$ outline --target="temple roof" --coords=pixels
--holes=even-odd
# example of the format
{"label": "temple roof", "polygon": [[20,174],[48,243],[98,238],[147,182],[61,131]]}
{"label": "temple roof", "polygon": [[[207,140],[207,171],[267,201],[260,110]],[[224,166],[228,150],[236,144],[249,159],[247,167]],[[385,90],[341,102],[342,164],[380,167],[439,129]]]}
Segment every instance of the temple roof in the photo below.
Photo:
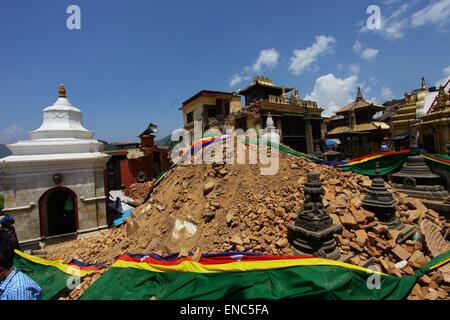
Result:
{"label": "temple roof", "polygon": [[384,110],[386,108],[383,106],[374,104],[373,102],[369,102],[365,100],[362,94],[362,92],[359,86],[358,87],[357,96],[355,100],[349,104],[339,109],[334,113],[338,114],[341,113],[345,113],[352,110],[368,108],[375,108],[380,110]]}
{"label": "temple roof", "polygon": [[359,133],[377,130],[389,130],[390,126],[383,122],[379,122],[373,121],[369,123],[359,124],[358,124],[351,128],[347,126],[343,126],[335,128],[327,133],[329,135],[337,135],[345,133]]}
{"label": "temple roof", "polygon": [[244,95],[244,96],[250,92],[257,87],[261,87],[267,89],[273,93],[274,95],[281,96],[283,89],[284,88],[286,94],[287,93],[291,91],[295,89],[294,88],[286,87],[286,88],[274,84],[272,80],[268,79],[267,77],[265,78],[261,76],[256,76],[258,77],[255,77],[251,85],[248,86],[243,89],[239,90],[239,94]]}
{"label": "temple roof", "polygon": [[144,135],[152,135],[156,134],[158,130],[157,129],[157,125],[150,123],[148,127],[138,136],[141,137]]}

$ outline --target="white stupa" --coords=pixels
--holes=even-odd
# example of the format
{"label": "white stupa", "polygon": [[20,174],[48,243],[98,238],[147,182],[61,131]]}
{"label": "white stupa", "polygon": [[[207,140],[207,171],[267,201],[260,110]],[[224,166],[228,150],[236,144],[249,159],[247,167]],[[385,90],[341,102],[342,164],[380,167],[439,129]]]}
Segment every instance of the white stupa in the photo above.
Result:
{"label": "white stupa", "polygon": [[261,136],[260,140],[261,144],[266,145],[268,141],[278,144],[280,143],[280,135],[276,132],[278,131],[276,128],[270,112],[269,111],[266,122],[266,126],[264,134]]}
{"label": "white stupa", "polygon": [[20,240],[25,246],[34,244],[50,237],[70,234],[72,236],[92,232],[106,227],[106,205],[104,172],[109,156],[102,152],[103,144],[93,138],[95,134],[82,127],[82,112],[67,100],[65,86],[60,84],[58,100],[52,105],[44,109],[43,123],[37,130],[30,132],[30,140],[21,141],[7,146],[13,154],[0,160],[0,177],[2,181],[2,191],[5,195],[5,213],[14,215],[16,222],[15,226]]}

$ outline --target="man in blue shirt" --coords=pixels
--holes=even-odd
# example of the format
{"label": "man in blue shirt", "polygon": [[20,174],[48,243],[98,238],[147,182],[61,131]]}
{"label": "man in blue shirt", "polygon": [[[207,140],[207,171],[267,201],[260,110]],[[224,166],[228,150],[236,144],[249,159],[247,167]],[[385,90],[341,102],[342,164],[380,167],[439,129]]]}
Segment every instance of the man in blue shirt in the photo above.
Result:
{"label": "man in blue shirt", "polygon": [[0,300],[41,300],[42,290],[33,280],[23,273],[13,267],[13,262],[14,256],[6,253],[0,253]]}

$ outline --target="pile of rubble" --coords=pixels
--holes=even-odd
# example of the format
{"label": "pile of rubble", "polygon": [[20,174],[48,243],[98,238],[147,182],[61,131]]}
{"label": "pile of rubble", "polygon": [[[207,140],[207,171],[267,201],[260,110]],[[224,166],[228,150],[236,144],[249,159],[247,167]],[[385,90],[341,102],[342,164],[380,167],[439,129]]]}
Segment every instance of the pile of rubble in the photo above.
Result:
{"label": "pile of rubble", "polygon": [[149,182],[140,183],[136,183],[131,185],[127,188],[124,190],[124,194],[128,197],[134,200],[136,204],[141,205],[146,199],[149,194],[152,190],[154,181],[147,181]]}
{"label": "pile of rubble", "polygon": [[[362,266],[376,265],[385,273],[401,276],[411,274],[426,264],[435,256],[448,250],[449,243],[444,237],[444,231],[449,229],[450,224],[435,212],[426,208],[419,200],[394,192],[397,202],[397,215],[403,223],[415,226],[418,232],[409,239],[399,239],[399,231],[389,229],[378,221],[374,214],[362,208],[365,191],[371,184],[370,178],[349,172],[342,172],[331,167],[318,165],[296,157],[281,154],[279,173],[273,176],[261,176],[260,165],[190,165],[174,167],[154,191],[150,200],[136,209],[124,226],[106,231],[96,236],[47,247],[48,258],[73,258],[93,263],[105,262],[110,263],[121,253],[156,253],[162,255],[178,253],[182,256],[193,254],[240,251],[280,255],[290,255],[294,254],[287,238],[288,225],[294,221],[302,207],[304,199],[303,189],[308,173],[313,170],[319,172],[325,191],[323,199],[324,206],[335,223],[344,226],[337,238],[343,261]],[[450,288],[448,265],[421,278],[411,294],[410,299],[448,299]]]}

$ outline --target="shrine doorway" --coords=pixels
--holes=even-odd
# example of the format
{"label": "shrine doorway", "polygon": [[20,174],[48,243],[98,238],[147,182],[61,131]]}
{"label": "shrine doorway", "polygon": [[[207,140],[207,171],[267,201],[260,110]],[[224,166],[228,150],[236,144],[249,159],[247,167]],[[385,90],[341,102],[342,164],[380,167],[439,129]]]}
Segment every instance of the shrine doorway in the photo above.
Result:
{"label": "shrine doorway", "polygon": [[73,191],[67,188],[58,187],[49,190],[42,195],[39,201],[41,236],[44,237],[50,237],[75,233],[78,228],[78,219],[77,196]]}

